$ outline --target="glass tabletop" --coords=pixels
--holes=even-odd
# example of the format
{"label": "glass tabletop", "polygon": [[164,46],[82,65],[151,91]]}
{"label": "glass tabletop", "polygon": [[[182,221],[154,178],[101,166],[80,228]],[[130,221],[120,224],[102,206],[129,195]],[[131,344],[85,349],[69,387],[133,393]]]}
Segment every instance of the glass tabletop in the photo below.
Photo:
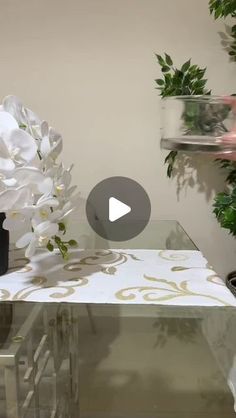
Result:
{"label": "glass tabletop", "polygon": [[[123,249],[155,249],[186,250],[197,250],[196,246],[191,239],[180,223],[174,220],[151,220],[143,231],[136,237],[127,241],[119,242],[106,240],[97,235],[86,222],[81,223],[73,222],[70,226],[68,236],[74,236],[78,241],[81,248],[90,248],[105,249],[109,248],[116,249],[116,248]],[[103,229],[106,230],[106,221],[99,221],[103,224]]]}

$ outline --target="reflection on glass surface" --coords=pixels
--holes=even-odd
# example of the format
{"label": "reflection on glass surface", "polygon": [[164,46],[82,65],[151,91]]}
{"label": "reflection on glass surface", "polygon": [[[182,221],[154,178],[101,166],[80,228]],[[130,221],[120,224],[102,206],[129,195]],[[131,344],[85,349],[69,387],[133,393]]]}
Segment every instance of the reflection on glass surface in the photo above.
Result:
{"label": "reflection on glass surface", "polygon": [[[89,249],[90,248],[105,249],[109,248],[116,249],[114,248],[124,249],[161,249],[180,250],[196,250],[197,248],[183,228],[177,221],[167,220],[151,220],[143,231],[136,237],[130,240],[122,242],[117,242],[105,240],[94,233],[88,223],[78,224],[76,222],[72,224],[71,231],[73,231],[73,235],[78,241],[81,248]],[[100,221],[106,230],[106,221]]]}
{"label": "reflection on glass surface", "polygon": [[5,334],[5,341],[1,343],[0,356],[0,417],[41,417],[83,418],[110,417],[148,417],[181,418],[197,417],[231,418],[235,417],[233,396],[231,391],[235,388],[236,365],[234,361],[235,345],[236,314],[233,308],[214,308],[166,307],[130,305],[86,305],[17,303],[11,304],[1,304],[3,314],[5,309],[11,309],[12,320],[8,317],[9,334],[6,338],[6,324],[1,323],[1,335]]}
{"label": "reflection on glass surface", "polygon": [[[214,318],[209,316],[212,310],[204,309],[194,310],[189,308],[169,310],[155,307],[105,306],[95,307],[93,312],[96,332],[92,333],[87,317],[81,318],[79,330],[80,350],[80,405],[81,417],[217,417],[233,418],[235,414],[233,397],[227,384],[227,365],[223,362],[224,355],[230,347],[221,347],[220,339],[225,338],[225,328],[206,336],[209,326],[214,328]],[[218,321],[217,313],[224,319],[222,323],[232,316],[232,311],[214,309]],[[228,365],[232,363],[234,350],[231,344],[232,353],[228,352]]]}

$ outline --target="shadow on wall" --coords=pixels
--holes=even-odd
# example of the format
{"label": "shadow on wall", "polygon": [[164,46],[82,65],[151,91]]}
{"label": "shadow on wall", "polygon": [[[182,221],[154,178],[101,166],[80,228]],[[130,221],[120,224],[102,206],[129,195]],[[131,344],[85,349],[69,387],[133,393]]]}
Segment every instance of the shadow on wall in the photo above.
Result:
{"label": "shadow on wall", "polygon": [[173,170],[172,177],[176,180],[177,188],[176,194],[177,192],[178,201],[182,192],[186,195],[189,188],[193,189],[194,187],[200,193],[204,193],[206,197],[206,201],[208,202],[212,200],[216,193],[221,192],[225,189],[225,180],[226,176],[222,169],[217,167],[217,163],[214,161],[214,157],[209,156],[192,154],[179,153],[175,163],[175,166]]}
{"label": "shadow on wall", "polygon": [[[223,49],[229,56],[230,51],[232,51],[232,45],[235,40],[234,39],[232,36],[232,27],[226,24],[225,25],[225,32],[218,32],[221,39],[221,44],[223,48]],[[235,56],[230,56],[232,57],[229,57],[231,62],[235,62]]]}

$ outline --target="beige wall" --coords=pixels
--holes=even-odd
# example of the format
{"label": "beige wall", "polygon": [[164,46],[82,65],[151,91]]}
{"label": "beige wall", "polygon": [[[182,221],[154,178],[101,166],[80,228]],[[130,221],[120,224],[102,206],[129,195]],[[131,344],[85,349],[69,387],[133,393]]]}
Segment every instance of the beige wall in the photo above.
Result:
{"label": "beige wall", "polygon": [[74,179],[85,196],[96,183],[107,176],[120,175],[130,176],[143,184],[151,198],[153,207],[153,218],[178,219],[221,274],[236,267],[236,242],[220,229],[211,212],[211,201],[215,190],[221,188],[221,181],[216,168],[211,165],[209,159],[200,162],[199,179],[201,186],[197,184],[182,191],[178,199],[176,195],[176,184],[167,180],[163,163],[165,153],[159,150],[159,100],[154,81],[160,74],[154,55],[165,51],[171,54],[178,65],[192,56],[194,61],[200,65],[208,67],[209,86],[217,93],[235,92],[236,64],[230,64],[220,44],[218,31],[223,29],[223,24],[214,22],[208,13],[207,0],[28,0],[0,0],[0,52],[1,96],[12,93],[20,96],[26,104],[52,123],[64,135],[64,158],[66,163],[75,162]]}

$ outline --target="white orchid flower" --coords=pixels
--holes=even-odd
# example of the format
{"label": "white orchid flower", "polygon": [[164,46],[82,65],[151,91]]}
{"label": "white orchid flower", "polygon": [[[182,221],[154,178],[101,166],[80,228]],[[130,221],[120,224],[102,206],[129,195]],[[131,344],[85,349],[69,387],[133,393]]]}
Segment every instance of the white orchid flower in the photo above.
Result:
{"label": "white orchid flower", "polygon": [[75,206],[72,205],[71,202],[67,202],[63,207],[59,208],[52,212],[48,215],[50,220],[55,221],[58,223],[63,222],[65,222],[66,218],[75,210]]}
{"label": "white orchid flower", "polygon": [[11,96],[6,96],[3,100],[2,107],[3,111],[7,112],[14,117],[17,121],[19,125],[24,123],[24,118],[23,107],[22,103],[19,98],[18,98],[15,96],[9,95]]}
{"label": "white orchid flower", "polygon": [[15,129],[18,129],[19,127],[17,122],[15,118],[10,114],[4,111],[1,111],[0,114],[0,137],[2,137],[5,133]]}
{"label": "white orchid flower", "polygon": [[50,239],[58,233],[59,228],[57,224],[55,223],[51,223],[50,221],[46,221],[34,226],[34,230],[33,232],[29,232],[23,235],[16,243],[16,247],[19,248],[23,248],[27,247],[25,254],[28,258],[32,257],[35,252],[37,247],[46,247]]}
{"label": "white orchid flower", "polygon": [[26,208],[25,209],[11,210],[7,212],[6,213],[6,218],[3,223],[3,228],[8,231],[13,232],[17,230],[28,228],[30,229],[31,223],[30,221],[33,214],[33,213],[32,209]]}
{"label": "white orchid flower", "polygon": [[7,96],[0,107],[0,211],[6,213],[6,218],[4,222],[4,228],[12,231],[23,226],[27,228],[29,232],[16,242],[19,247],[27,247],[26,255],[31,256],[37,246],[46,246],[50,252],[58,248],[65,259],[69,248],[76,244],[74,240],[64,241],[62,236],[66,231],[66,219],[76,206],[74,192],[76,187],[71,185],[71,167],[66,170],[62,164],[57,165],[56,160],[62,150],[62,136],[49,126],[47,122],[42,120],[29,109],[23,106],[22,102],[16,96]]}
{"label": "white orchid flower", "polygon": [[52,177],[54,182],[54,190],[53,194],[61,201],[64,202],[69,200],[74,192],[76,190],[77,186],[70,186],[72,178],[71,173],[73,166],[67,169],[64,168],[62,164],[61,164],[57,167],[53,167],[49,170],[47,171],[45,175]]}
{"label": "white orchid flower", "polygon": [[35,224],[39,224],[44,221],[49,220],[56,220],[56,216],[53,216],[54,210],[60,203],[52,196],[48,196],[42,195],[35,204],[31,204],[27,202],[23,208],[16,208],[12,210],[8,210],[6,213],[6,218],[3,224],[4,229],[6,229],[10,231],[14,231],[16,229],[20,229],[26,226],[25,224],[29,225],[30,218]]}
{"label": "white orchid flower", "polygon": [[13,95],[9,95],[4,98],[2,106],[2,110],[9,113],[9,114],[13,116],[18,123],[20,127],[25,127],[27,128],[40,126],[41,121],[37,115],[29,109],[25,108],[19,98]]}
{"label": "white orchid flower", "polygon": [[55,161],[61,152],[62,150],[62,138],[60,134],[55,131],[52,127],[49,127],[47,122],[43,121],[41,124],[41,140],[40,151],[43,158],[43,163],[50,166],[50,161]]}
{"label": "white orchid flower", "polygon": [[6,212],[10,210],[15,210],[22,209],[28,206],[33,204],[33,196],[30,189],[27,187],[23,186],[18,188],[12,189],[7,189],[0,193],[0,204],[1,212]]}
{"label": "white orchid flower", "polygon": [[32,161],[35,157],[37,152],[37,146],[33,138],[26,132],[20,129],[15,129],[4,134],[0,139],[0,171],[10,171],[14,170],[16,166],[19,166],[27,164]]}
{"label": "white orchid flower", "polygon": [[[14,171],[13,175],[16,182],[19,186],[26,186],[26,185],[30,187],[33,193],[37,194],[50,195],[53,189],[53,179],[45,175],[42,171],[37,168],[33,167],[22,167],[15,170]],[[7,181],[9,180],[5,180],[5,182]]]}
{"label": "white orchid flower", "polygon": [[18,128],[18,125],[16,121],[9,113],[2,111],[0,114],[0,172],[3,171],[3,172],[12,171],[18,165],[22,165],[27,164],[34,159],[37,152],[37,146],[33,137],[23,130]]}

